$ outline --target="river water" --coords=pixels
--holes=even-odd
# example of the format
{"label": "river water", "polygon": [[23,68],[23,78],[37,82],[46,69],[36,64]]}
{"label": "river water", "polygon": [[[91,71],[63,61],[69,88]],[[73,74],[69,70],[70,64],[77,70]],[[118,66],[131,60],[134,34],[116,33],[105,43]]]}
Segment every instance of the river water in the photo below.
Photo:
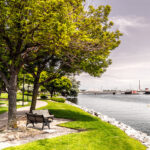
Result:
{"label": "river water", "polygon": [[132,127],[137,130],[141,131],[150,135],[150,95],[87,95],[79,94],[78,99],[77,98],[74,102],[79,105],[85,107],[89,108],[108,116],[116,119],[117,120],[122,122]]}

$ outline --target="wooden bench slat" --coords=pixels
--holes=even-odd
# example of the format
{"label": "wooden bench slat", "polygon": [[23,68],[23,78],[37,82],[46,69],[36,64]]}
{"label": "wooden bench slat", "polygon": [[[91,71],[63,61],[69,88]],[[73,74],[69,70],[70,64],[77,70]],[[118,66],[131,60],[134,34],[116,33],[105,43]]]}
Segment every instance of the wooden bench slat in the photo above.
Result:
{"label": "wooden bench slat", "polygon": [[51,115],[47,109],[43,110],[33,110],[32,113],[34,114],[43,115],[44,117],[48,117],[52,119],[53,120],[54,119],[54,115]]}

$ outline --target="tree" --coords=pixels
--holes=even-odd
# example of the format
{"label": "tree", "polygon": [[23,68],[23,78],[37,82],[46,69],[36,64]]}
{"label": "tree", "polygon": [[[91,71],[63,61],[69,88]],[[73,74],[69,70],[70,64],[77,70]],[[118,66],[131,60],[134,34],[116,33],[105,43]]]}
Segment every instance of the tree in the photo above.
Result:
{"label": "tree", "polygon": [[[45,51],[47,52],[50,48],[50,50],[57,46],[58,43],[64,45],[66,45],[69,40],[67,33],[75,29],[71,24],[70,18],[73,16],[68,12],[72,13],[73,9],[72,5],[77,6],[82,6],[81,0],[77,1],[73,0],[68,1],[56,0],[23,0],[25,1],[19,0],[0,0],[0,33],[1,31],[0,38],[0,73],[1,77],[7,88],[8,92],[9,105],[8,114],[8,127],[13,128],[17,128],[16,111],[16,102],[17,80],[18,74],[23,65],[36,60],[43,57]],[[3,70],[3,66],[5,66],[5,70]]]}
{"label": "tree", "polygon": [[37,97],[38,95],[38,91],[40,86],[43,85],[45,84],[43,83],[49,82],[49,81],[59,77],[60,75],[61,77],[60,69],[57,65],[57,61],[53,58],[46,55],[45,60],[44,58],[37,61],[33,63],[31,63],[27,65],[25,65],[25,70],[32,75],[33,79],[33,88],[32,101],[30,109],[30,112],[32,112],[32,110],[35,110]]}
{"label": "tree", "polygon": [[74,77],[69,77],[70,80],[72,84],[72,86],[69,91],[67,96],[76,97],[78,96],[79,91],[80,81],[76,81],[75,77],[73,76]]}
{"label": "tree", "polygon": [[70,91],[68,90],[70,90],[72,86],[71,82],[67,77],[63,76],[64,77],[54,79],[49,82],[44,84],[44,86],[50,93],[52,98],[54,96],[52,95],[56,92],[61,93],[66,93]]}

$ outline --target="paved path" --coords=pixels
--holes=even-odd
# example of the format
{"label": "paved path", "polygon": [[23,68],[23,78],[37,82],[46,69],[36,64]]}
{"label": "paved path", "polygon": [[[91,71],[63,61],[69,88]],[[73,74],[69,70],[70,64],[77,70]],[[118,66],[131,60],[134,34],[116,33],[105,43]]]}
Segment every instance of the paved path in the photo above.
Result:
{"label": "paved path", "polygon": [[[4,112],[6,113],[0,114],[0,129],[7,125],[8,119],[8,112]],[[24,116],[26,112],[29,112],[30,108],[30,106],[26,106],[28,107],[22,107],[17,109],[17,118],[21,116]],[[37,101],[36,109],[37,108],[39,108],[47,105],[47,103],[43,101]]]}
{"label": "paved path", "polygon": [[[55,118],[54,119],[52,123],[50,123],[50,129],[49,129],[46,127],[41,131],[42,124],[36,124],[34,128],[38,133],[39,131],[43,132],[34,136],[28,136],[26,137],[13,140],[7,140],[10,138],[8,138],[9,136],[12,137],[12,135],[11,131],[9,132],[6,131],[6,133],[4,132],[0,132],[0,150],[1,150],[7,147],[20,145],[23,144],[37,140],[41,139],[57,137],[59,136],[68,134],[73,133],[80,132],[77,130],[71,129],[63,127],[58,126],[58,124],[65,123],[72,120],[65,119]],[[4,113],[0,115],[0,130],[3,126],[7,125],[8,117],[8,113]],[[17,117],[21,118],[26,115],[24,114],[29,111],[30,107],[24,107],[17,109]],[[47,105],[47,103],[43,101],[37,101],[37,106],[36,108],[42,107]],[[12,134],[17,135],[18,133],[18,131],[14,131],[12,132],[16,132]],[[25,129],[26,127],[26,121],[23,123],[24,127]],[[32,125],[31,124],[27,127],[33,129]],[[25,134],[25,132],[22,133]],[[4,140],[3,138],[4,136]]]}

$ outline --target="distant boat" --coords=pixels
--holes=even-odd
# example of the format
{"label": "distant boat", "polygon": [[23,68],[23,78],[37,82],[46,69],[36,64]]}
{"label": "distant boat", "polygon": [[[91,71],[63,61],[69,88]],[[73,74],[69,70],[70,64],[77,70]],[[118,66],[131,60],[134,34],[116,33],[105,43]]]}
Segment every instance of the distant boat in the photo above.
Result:
{"label": "distant boat", "polygon": [[127,91],[125,92],[123,93],[125,94],[132,94],[132,91]]}
{"label": "distant boat", "polygon": [[130,94],[135,95],[139,94],[137,91],[133,90],[129,91],[125,91],[124,94]]}
{"label": "distant boat", "polygon": [[150,94],[150,91],[145,91],[144,95],[145,94]]}

